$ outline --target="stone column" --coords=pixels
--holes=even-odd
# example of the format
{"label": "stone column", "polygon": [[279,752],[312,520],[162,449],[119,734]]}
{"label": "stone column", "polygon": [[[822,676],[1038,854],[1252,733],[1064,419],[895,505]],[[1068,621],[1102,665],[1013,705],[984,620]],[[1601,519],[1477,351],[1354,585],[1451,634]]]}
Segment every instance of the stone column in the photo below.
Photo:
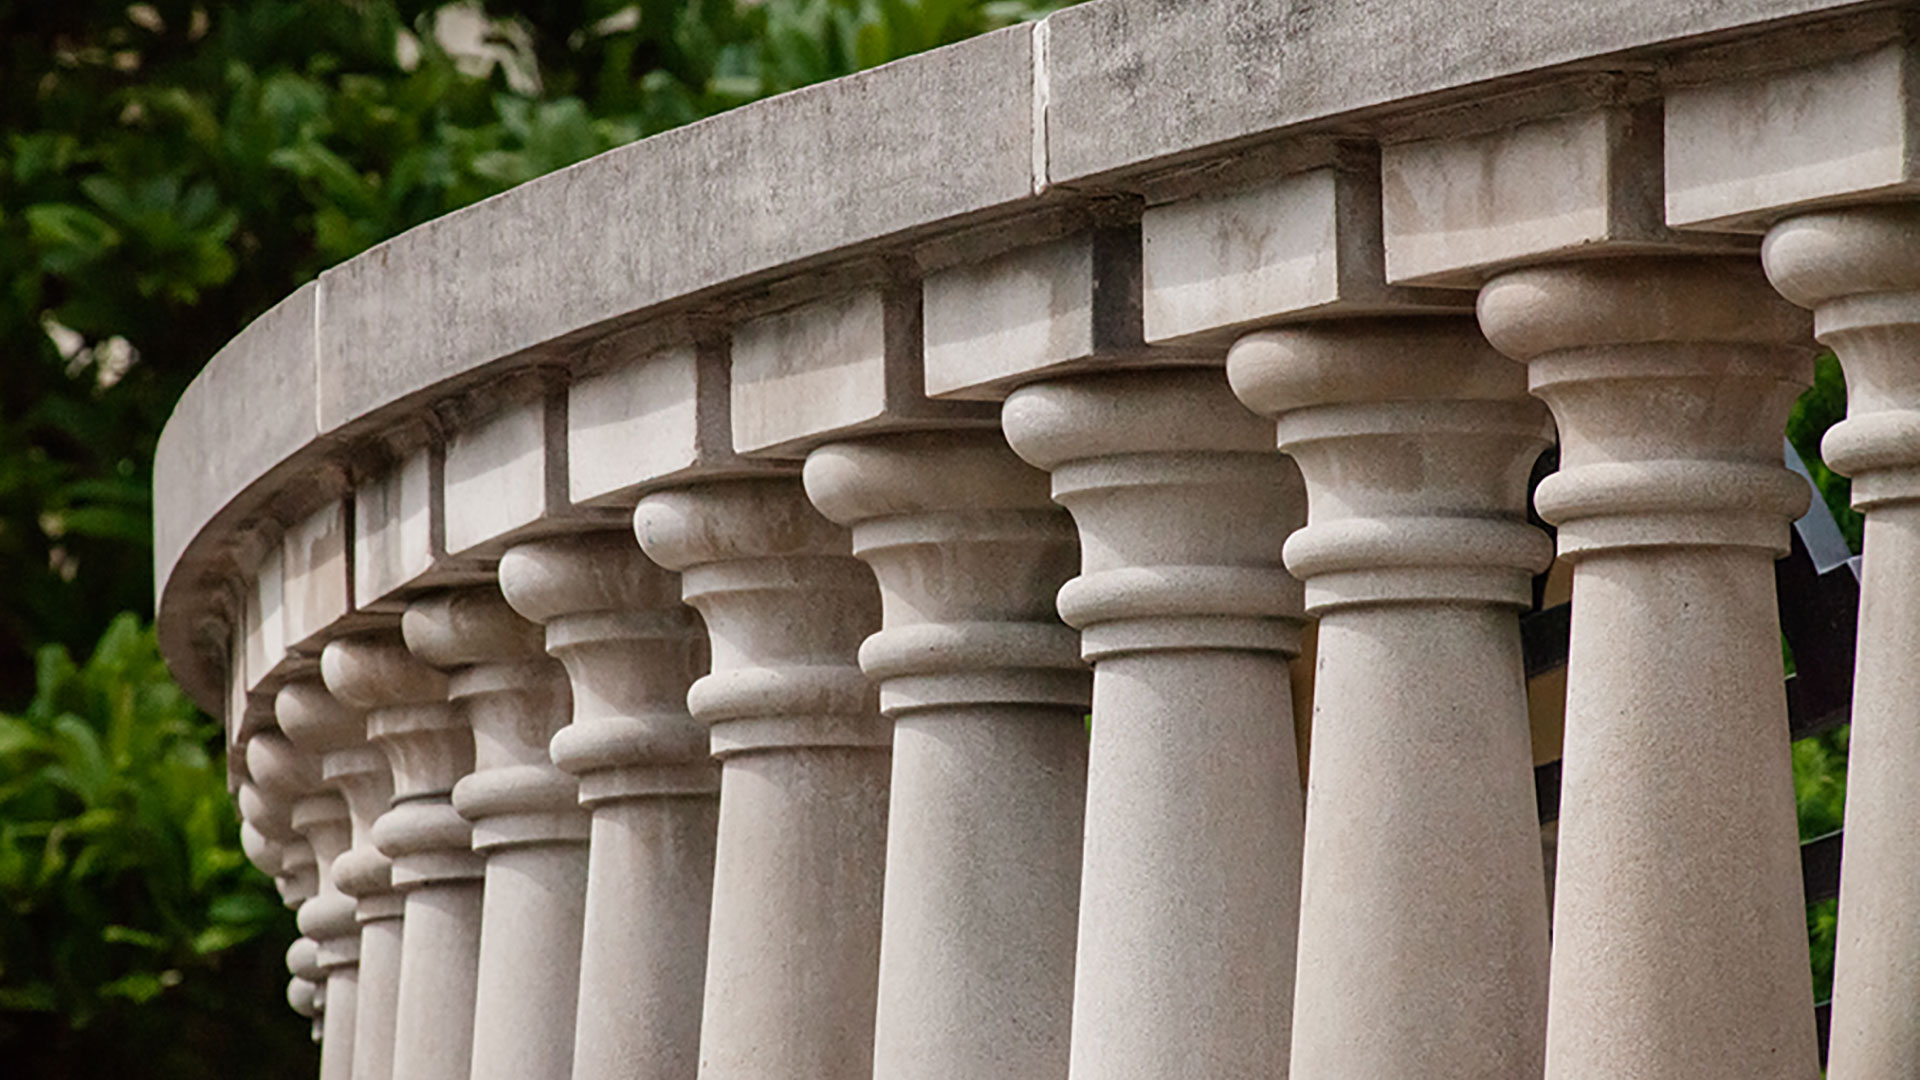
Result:
{"label": "stone column", "polygon": [[571,705],[564,669],[544,652],[541,628],[516,614],[493,585],[440,592],[410,605],[403,619],[403,634],[412,653],[448,674],[449,698],[473,735],[474,769],[453,788],[453,805],[473,826],[471,842],[486,864],[472,1032],[472,1080],[566,1080],[570,1078],[586,878],[588,817],[578,804],[578,783],[549,760],[546,744],[567,719]]}
{"label": "stone column", "polygon": [[1272,426],[1239,405],[1218,369],[1116,372],[1030,385],[1007,398],[1002,421],[1016,453],[1052,473],[1053,496],[1075,516],[1082,547],[1082,572],[1058,594],[1060,615],[1082,632],[1082,652],[1095,669],[1071,1057],[1074,1080],[1168,1080],[1179,1077],[1261,1080],[1286,1074],[1302,815],[1287,658],[1298,651],[1302,593],[1280,565],[1281,543],[1304,509],[1297,472],[1274,450]]}
{"label": "stone column", "polygon": [[1768,274],[1789,300],[1814,310],[1816,337],[1834,349],[1846,373],[1849,416],[1826,434],[1822,454],[1833,469],[1853,478],[1852,501],[1866,519],[1847,789],[1845,867],[1841,887],[1828,1077],[1851,1080],[1904,1075],[1920,1060],[1920,818],[1914,783],[1920,775],[1920,671],[1913,661],[1920,644],[1920,205],[1908,204],[1813,213],[1788,219],[1769,232],[1763,251]]}
{"label": "stone column", "polygon": [[720,775],[708,752],[707,732],[686,713],[687,688],[705,666],[704,635],[695,614],[680,601],[679,580],[647,560],[627,529],[571,535],[515,546],[501,560],[499,573],[503,595],[521,615],[545,625],[546,650],[564,663],[572,682],[573,720],[553,737],[549,748],[556,765],[579,778],[579,800],[592,814],[573,1064],[577,1080],[692,1080],[696,1077]]}
{"label": "stone column", "polygon": [[[471,825],[451,806],[452,787],[473,768],[473,739],[460,715],[447,701],[446,677],[409,653],[398,631],[390,629],[338,639],[328,644],[321,659],[328,688],[346,704],[366,710],[369,736],[387,755],[393,774],[393,804],[373,826],[373,840],[391,860],[392,887],[404,897],[404,926],[395,1006],[391,1076],[400,1080],[469,1080],[480,925],[483,865],[471,849]],[[370,977],[368,942],[363,934],[362,976]]]}
{"label": "stone column", "polygon": [[313,948],[303,953],[330,1008],[337,1005],[341,1013],[329,1023],[323,1016],[318,1033],[322,1040],[321,1080],[348,1080],[351,1076],[357,991],[360,928],[355,916],[355,900],[341,892],[333,872],[334,863],[351,845],[351,823],[348,808],[341,796],[331,791],[322,791],[301,800],[294,808],[293,824],[310,838],[319,871],[319,893],[300,907],[297,924]]}
{"label": "stone column", "polygon": [[[318,965],[317,943],[305,936],[297,939],[289,946],[286,956],[287,967],[291,976],[288,986],[288,1005],[299,1015],[312,1021],[311,1036],[313,1041],[322,1045],[322,1078],[326,1077],[326,1048],[324,1044],[324,991],[327,975]],[[350,1050],[346,1060],[350,1063]]]}
{"label": "stone column", "polygon": [[[274,709],[285,736],[318,763],[323,790],[295,807],[295,825],[303,828],[312,844],[320,873],[320,893],[300,911],[300,929],[315,942],[314,965],[324,977],[321,1080],[346,1080],[384,1074],[356,1072],[355,1063],[363,1058],[361,1040],[375,1041],[358,1030],[362,1004],[386,1003],[386,1019],[372,1022],[373,1030],[391,1032],[392,992],[397,989],[400,904],[390,889],[388,860],[373,849],[369,829],[390,798],[390,773],[378,750],[367,743],[365,717],[340,703],[317,678],[293,680],[280,689]],[[373,952],[373,975],[385,975],[381,989],[362,995],[362,938]],[[390,1061],[390,1041],[383,1050]]]}
{"label": "stone column", "polygon": [[891,734],[876,712],[875,695],[857,666],[858,644],[878,625],[878,596],[871,571],[851,556],[849,536],[810,507],[797,477],[718,482],[650,494],[638,503],[635,530],[652,560],[682,574],[683,598],[706,618],[714,670],[693,685],[687,702],[694,718],[711,726],[712,753],[723,762],[699,1074],[705,1080],[843,1080],[871,1073]]}
{"label": "stone column", "polygon": [[1490,349],[1469,317],[1332,321],[1255,333],[1234,345],[1227,370],[1240,400],[1278,422],[1278,444],[1300,466],[1309,499],[1309,523],[1285,543],[1286,565],[1305,585],[1307,611],[1319,618],[1290,1077],[1294,1080],[1531,1080],[1541,1074],[1546,1009],[1548,929],[1518,614],[1532,606],[1532,577],[1552,563],[1552,543],[1525,520],[1530,470],[1554,436],[1545,406],[1527,395],[1525,370]]}
{"label": "stone column", "polygon": [[1633,1077],[1697,1080],[1803,1080],[1818,1073],[1772,561],[1788,551],[1790,524],[1807,506],[1807,484],[1781,465],[1782,432],[1789,408],[1812,374],[1805,318],[1774,294],[1750,257],[1623,257],[1516,270],[1494,276],[1480,292],[1480,322],[1494,346],[1527,364],[1532,388],[1558,420],[1562,465],[1535,492],[1540,515],[1558,526],[1559,554],[1574,563],[1563,776],[1545,1076],[1550,1080]]}
{"label": "stone column", "polygon": [[852,528],[854,553],[873,567],[882,592],[882,629],[860,647],[861,667],[879,685],[881,711],[895,723],[873,1076],[878,1080],[964,1080],[988,1076],[1040,1080],[1067,1076],[1086,764],[1089,676],[1078,655],[1077,635],[1053,614],[1054,597],[1078,560],[1072,520],[1049,500],[1047,477],[1018,460],[995,429],[880,437],[823,446],[807,458],[804,483],[813,502],[828,518]]}

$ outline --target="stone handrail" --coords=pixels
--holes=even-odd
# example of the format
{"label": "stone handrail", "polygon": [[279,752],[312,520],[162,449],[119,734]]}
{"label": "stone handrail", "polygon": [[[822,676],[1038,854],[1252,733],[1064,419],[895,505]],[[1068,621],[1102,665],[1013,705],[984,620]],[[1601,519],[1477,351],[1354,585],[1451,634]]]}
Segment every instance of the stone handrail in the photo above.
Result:
{"label": "stone handrail", "polygon": [[[1780,656],[1781,608],[1830,610],[1813,569],[1775,576],[1809,485],[1781,465],[1782,432],[1819,342],[1838,351],[1853,397],[1824,450],[1867,517],[1830,1076],[1859,1080],[1901,1073],[1920,1052],[1920,847],[1908,822],[1920,748],[1920,518],[1920,6],[1823,0],[1520,0],[1495,7],[1095,0],[1043,20],[751,106],[602,155],[411,231],[323,274],[246,328],[187,391],[158,448],[155,535],[161,645],[182,686],[225,719],[248,852],[302,912],[289,998],[323,1037],[324,1080],[766,1080],[1609,1077],[1802,1080],[1818,1067]],[[1567,604],[1564,685],[1528,684],[1520,614]],[[1841,686],[1827,652],[1796,649],[1801,685]],[[1535,766],[1556,768],[1558,819],[1542,830]]]}
{"label": "stone handrail", "polygon": [[1733,0],[1704,4],[1641,0],[1600,5],[1535,0],[1465,18],[1415,3],[1356,13],[1341,5],[1165,4],[1096,0],[1046,19],[749,106],[605,154],[410,231],[325,273],[259,318],[212,360],[181,401],[156,453],[155,565],[163,647],[181,683],[204,704],[220,693],[206,646],[224,651],[209,585],[231,573],[239,535],[263,517],[291,521],[325,497],[312,475],[340,475],[359,442],[404,424],[437,397],[568,353],[617,328],[677,314],[695,318],[762,302],[773,284],[854,259],[909,254],[932,237],[1112,196],[1136,196],[1157,172],[1206,174],[1293,138],[1404,131],[1407,119],[1506,96],[1539,96],[1563,108],[1615,74],[1645,77],[1693,42],[1768,32],[1761,45],[1796,56],[1809,47],[1792,25],[1889,6],[1829,0]]}

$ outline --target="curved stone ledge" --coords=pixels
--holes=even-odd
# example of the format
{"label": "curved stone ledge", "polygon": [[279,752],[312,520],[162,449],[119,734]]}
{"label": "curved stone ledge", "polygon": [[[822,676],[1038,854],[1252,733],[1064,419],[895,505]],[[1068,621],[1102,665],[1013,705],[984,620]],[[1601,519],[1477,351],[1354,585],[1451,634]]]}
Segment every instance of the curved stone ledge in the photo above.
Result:
{"label": "curved stone ledge", "polygon": [[[1156,334],[1106,300],[1138,270],[1139,233],[1124,234],[1148,204],[1333,164],[1365,188],[1380,178],[1353,141],[1389,144],[1657,96],[1660,86],[1689,86],[1859,52],[1902,35],[1892,4],[1807,0],[1628,0],[1608,5],[1522,0],[1462,15],[1427,4],[1388,6],[1097,0],[1021,26],[753,105],[606,154],[421,226],[327,272],[260,317],[217,355],[183,397],[156,451],[155,560],[162,647],[180,683],[204,705],[257,690],[261,675],[423,586],[488,572],[504,545],[539,535],[580,506],[629,505],[646,487],[696,468],[741,473],[794,457],[838,434],[990,419],[944,399],[995,398],[1038,372],[1146,350]],[[854,299],[810,308],[820,341],[861,361],[814,360],[846,402],[832,421],[742,440],[726,409],[748,372],[730,371],[726,340],[766,316],[824,296]],[[378,506],[395,515],[499,461],[528,469],[536,499],[454,535],[417,524],[436,546],[389,579],[355,566],[356,527]],[[626,459],[568,478],[568,383],[665,349],[642,373],[613,369],[600,445],[632,444],[626,425],[644,412],[650,440],[643,476],[621,474]],[[1001,268],[1080,291],[1079,307],[1022,313],[1018,327],[971,325],[962,281],[935,282],[940,270],[990,257],[1011,259]],[[933,372],[938,345],[1038,342],[1039,354],[986,374]],[[774,371],[762,394],[812,393]],[[1813,19],[1838,20],[1821,34],[1777,32]],[[914,303],[927,308],[924,358]]]}

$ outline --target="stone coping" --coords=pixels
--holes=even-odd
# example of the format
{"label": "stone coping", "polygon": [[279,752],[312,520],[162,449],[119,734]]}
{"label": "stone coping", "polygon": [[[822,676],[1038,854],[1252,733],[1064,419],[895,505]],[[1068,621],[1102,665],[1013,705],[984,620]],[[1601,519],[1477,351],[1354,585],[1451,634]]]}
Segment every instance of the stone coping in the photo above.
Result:
{"label": "stone coping", "polygon": [[[205,705],[223,698],[217,653],[230,639],[234,582],[289,523],[345,491],[354,453],[426,414],[440,400],[525,368],[568,364],[606,334],[679,317],[727,319],[826,269],[926,254],[930,242],[1118,195],[1155,202],[1264,169],[1334,137],[1387,140],[1577,106],[1630,80],[1688,78],[1667,60],[1684,43],[1690,54],[1791,21],[1900,5],[1813,0],[1495,0],[1482,4],[1280,4],[1259,0],[1095,0],[1048,18],[764,101],[609,152],[418,227],[326,272],[265,313],[220,351],[185,393],[160,440],[155,463],[155,564],[162,649],[183,686]],[[1765,48],[1727,51],[1721,66],[1753,63]]]}

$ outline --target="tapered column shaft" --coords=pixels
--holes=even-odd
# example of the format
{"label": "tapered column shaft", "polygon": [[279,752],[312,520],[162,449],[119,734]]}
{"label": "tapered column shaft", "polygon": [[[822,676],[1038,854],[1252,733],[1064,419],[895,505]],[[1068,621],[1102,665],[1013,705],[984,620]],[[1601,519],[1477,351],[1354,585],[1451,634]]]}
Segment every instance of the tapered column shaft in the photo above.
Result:
{"label": "tapered column shaft", "polygon": [[565,664],[572,683],[573,719],[550,742],[554,763],[580,779],[580,801],[592,814],[573,1064],[576,1080],[692,1080],[696,1076],[720,776],[708,752],[707,733],[686,711],[686,690],[705,666],[704,634],[695,614],[680,601],[679,579],[648,561],[628,530],[574,534],[509,550],[499,567],[503,594],[519,613],[544,625],[546,649]]}
{"label": "tapered column shaft", "polygon": [[587,814],[578,805],[577,782],[552,764],[546,744],[569,717],[571,705],[564,669],[544,652],[541,628],[516,614],[493,585],[439,593],[410,605],[402,626],[413,654],[448,673],[449,698],[474,736],[474,771],[457,781],[452,804],[473,826],[473,847],[486,861],[474,1004],[472,1080],[566,1080],[570,1077],[587,864]]}
{"label": "tapered column shaft", "polygon": [[1559,555],[1575,562],[1546,1068],[1548,1080],[1633,1077],[1744,1080],[1812,1076],[1817,1064],[1772,560],[1788,551],[1788,528],[1807,503],[1807,485],[1782,467],[1780,450],[1786,413],[1811,374],[1806,324],[1745,258],[1620,259],[1510,272],[1494,278],[1480,293],[1480,322],[1496,348],[1528,363],[1532,391],[1552,407],[1561,435],[1561,467],[1535,494],[1541,516],[1559,526]]}
{"label": "tapered column shaft", "polygon": [[1337,321],[1255,334],[1234,345],[1228,373],[1245,404],[1278,420],[1278,442],[1302,470],[1309,499],[1309,524],[1286,542],[1286,565],[1305,584],[1307,610],[1319,617],[1291,1068],[1292,1080],[1397,1080],[1404,1077],[1533,1080],[1543,1063],[1548,948],[1547,920],[1517,613],[1531,605],[1531,578],[1551,562],[1553,545],[1525,519],[1530,469],[1553,435],[1545,407],[1527,396],[1525,372],[1487,346],[1470,318]]}
{"label": "tapered column shaft", "polygon": [[711,641],[713,671],[692,686],[688,704],[693,717],[711,726],[712,750],[723,764],[699,1072],[704,1080],[838,1080],[870,1073],[885,845],[890,736],[855,658],[859,643],[878,624],[878,594],[870,571],[851,556],[848,534],[812,510],[797,478],[720,482],[648,495],[635,512],[642,548],[659,564],[682,573],[683,598],[704,616]]}
{"label": "tapered column shaft", "polygon": [[384,806],[391,785],[386,763],[367,742],[364,716],[337,701],[317,678],[303,678],[283,685],[275,700],[276,715],[285,736],[318,762],[321,792],[296,806],[294,818],[313,846],[320,890],[300,911],[300,928],[315,944],[315,965],[323,975],[322,1080],[348,1080],[355,1075],[362,925],[358,916],[360,902],[344,887],[341,879],[353,877],[356,844],[361,845],[360,857],[374,859],[372,888],[367,893],[370,910],[377,908],[385,887],[385,859],[371,851],[370,824]]}
{"label": "tapered column shaft", "polygon": [[[373,826],[391,802],[393,784],[391,766],[383,752],[365,740],[365,719],[356,713],[361,739],[345,748],[328,752],[323,762],[323,778],[340,790],[350,810],[353,846],[334,861],[333,870],[341,891],[355,899],[355,915],[359,928],[357,973],[352,982],[352,1075],[355,1080],[385,1080],[392,1076],[403,932],[404,898],[392,887],[390,859],[379,851],[373,839]],[[337,1004],[329,977],[328,999]]]}
{"label": "tapered column shaft", "polygon": [[1016,452],[1052,474],[1053,495],[1075,516],[1082,547],[1082,572],[1060,591],[1059,611],[1082,635],[1082,653],[1095,667],[1071,1057],[1074,1080],[1154,1080],[1177,1077],[1270,1078],[1286,1072],[1297,903],[1301,805],[1286,659],[1298,650],[1300,588],[1280,567],[1280,545],[1303,509],[1297,472],[1274,451],[1271,426],[1242,408],[1217,369],[1094,376],[1024,387],[1008,398],[1002,422]]}
{"label": "tapered column shaft", "polygon": [[1847,375],[1848,417],[1828,432],[1823,449],[1828,465],[1853,478],[1852,502],[1866,517],[1847,784],[1845,872],[1841,881],[1828,1075],[1836,1080],[1865,1080],[1909,1073],[1920,1058],[1920,799],[1914,792],[1920,773],[1920,666],[1913,661],[1920,644],[1920,206],[1911,204],[1804,215],[1775,226],[1764,245],[1766,267],[1775,285],[1791,300],[1814,311],[1816,336],[1835,351]]}
{"label": "tapered column shaft", "polygon": [[[392,859],[391,881],[404,900],[404,921],[395,1004],[392,1076],[397,1080],[469,1080],[480,927],[482,862],[471,850],[471,825],[451,806],[452,787],[473,768],[473,740],[460,715],[447,701],[447,678],[411,654],[399,634],[389,630],[336,640],[327,646],[321,661],[328,686],[345,703],[366,710],[369,738],[386,753],[393,771],[393,804],[372,827],[378,850]],[[370,976],[367,935],[362,936],[362,979]],[[365,980],[361,988],[363,1007],[369,1002]]]}
{"label": "tapered column shaft", "polygon": [[[294,826],[304,832],[314,847],[320,886],[318,894],[301,906],[298,918],[301,931],[314,943],[314,968],[324,989],[328,1017],[322,1021],[321,1080],[344,1080],[351,1076],[354,1036],[354,1011],[356,1007],[360,928],[355,915],[356,902],[340,890],[333,871],[334,862],[351,847],[351,822],[347,803],[337,792],[329,791],[303,799],[294,809]],[[342,1012],[337,1018],[330,1015],[336,1005]]]}
{"label": "tapered column shaft", "polygon": [[874,568],[882,592],[883,628],[861,646],[861,666],[880,687],[882,712],[894,721],[894,745],[874,1056],[877,1080],[954,1080],[986,1076],[1036,1080],[1066,1077],[1087,743],[1088,674],[1078,655],[1077,638],[1053,613],[1053,597],[1078,560],[1072,520],[1048,498],[1047,477],[1014,457],[998,430],[897,436],[825,446],[810,455],[804,476],[809,496],[827,517],[852,527],[854,552]]}

